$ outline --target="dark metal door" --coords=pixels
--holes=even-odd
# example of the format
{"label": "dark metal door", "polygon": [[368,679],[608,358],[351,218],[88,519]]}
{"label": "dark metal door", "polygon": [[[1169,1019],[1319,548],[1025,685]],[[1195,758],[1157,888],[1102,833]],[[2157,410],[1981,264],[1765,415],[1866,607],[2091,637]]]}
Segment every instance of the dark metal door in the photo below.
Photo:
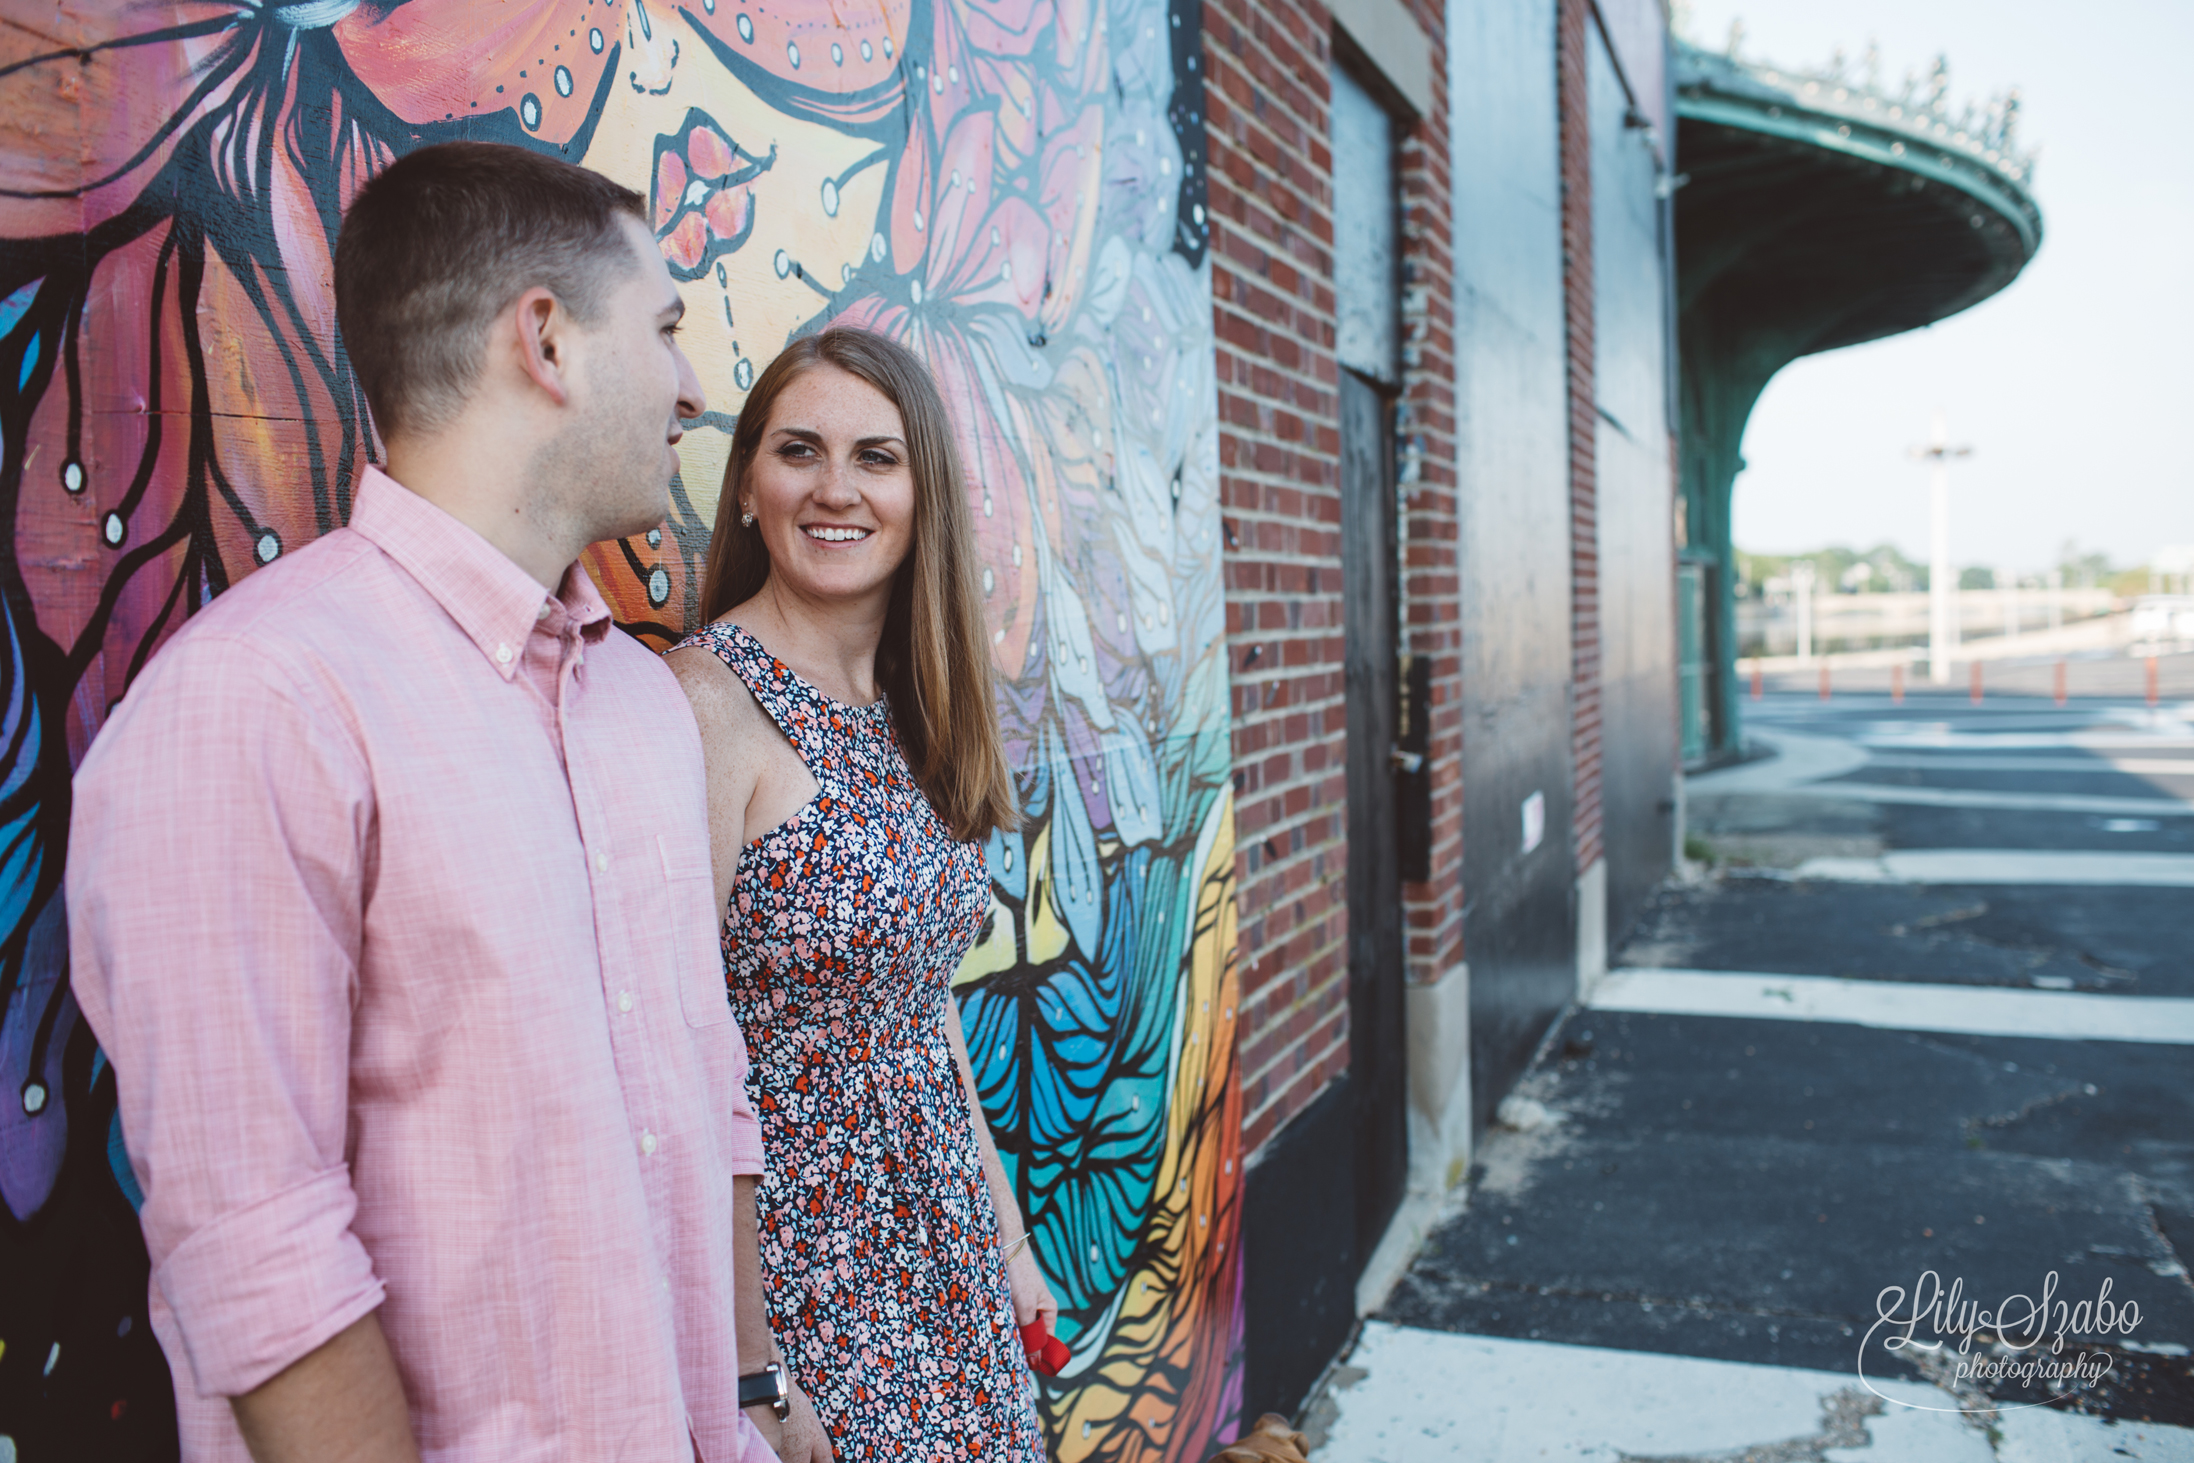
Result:
{"label": "dark metal door", "polygon": [[1348,825],[1347,877],[1351,1043],[1350,1085],[1356,1099],[1357,1268],[1367,1261],[1400,1203],[1406,1177],[1405,1065],[1403,995],[1404,950],[1397,838],[1395,753],[1397,724],[1398,600],[1392,407],[1380,388],[1345,367],[1340,373]]}

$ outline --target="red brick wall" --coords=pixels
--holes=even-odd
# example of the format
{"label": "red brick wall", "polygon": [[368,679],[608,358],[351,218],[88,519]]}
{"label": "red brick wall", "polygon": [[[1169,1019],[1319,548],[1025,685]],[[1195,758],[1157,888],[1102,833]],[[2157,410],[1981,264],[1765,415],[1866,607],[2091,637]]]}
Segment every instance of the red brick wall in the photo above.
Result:
{"label": "red brick wall", "polygon": [[1398,418],[1403,507],[1404,600],[1409,652],[1431,658],[1430,759],[1433,805],[1430,880],[1405,890],[1410,980],[1431,983],[1463,959],[1462,812],[1462,644],[1451,194],[1444,18],[1440,0],[1410,0],[1431,52],[1434,111],[1401,140],[1399,179],[1403,203],[1403,391]]}
{"label": "red brick wall", "polygon": [[1594,367],[1594,281],[1587,47],[1592,0],[1559,0],[1557,49],[1560,122],[1561,211],[1567,328],[1572,556],[1573,669],[1572,718],[1575,867],[1581,873],[1602,855],[1601,666],[1595,446],[1597,419]]}
{"label": "red brick wall", "polygon": [[[1237,816],[1245,1150],[1253,1152],[1347,1067],[1345,710],[1330,132],[1330,13],[1316,0],[1208,0],[1204,17],[1210,215]],[[1403,146],[1409,339],[1400,460],[1417,487],[1405,525],[1413,648],[1436,656],[1435,735],[1436,838],[1448,875],[1410,894],[1411,961],[1430,970],[1459,947],[1460,729],[1455,581],[1452,360],[1444,103]],[[1414,6],[1433,48],[1443,41],[1437,3]]]}

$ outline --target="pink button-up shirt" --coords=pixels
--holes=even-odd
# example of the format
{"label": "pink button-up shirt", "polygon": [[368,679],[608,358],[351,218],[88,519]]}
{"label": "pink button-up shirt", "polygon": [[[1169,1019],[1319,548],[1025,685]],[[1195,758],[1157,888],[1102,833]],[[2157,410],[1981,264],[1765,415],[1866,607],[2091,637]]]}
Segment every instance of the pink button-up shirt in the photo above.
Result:
{"label": "pink button-up shirt", "polygon": [[255,574],[191,621],[147,667],[100,734],[77,775],[67,882],[76,994],[113,1065],[152,1266],[149,1317],[172,1365],[185,1459],[247,1459],[226,1398],[251,1390],[377,1307],[428,1459],[725,1462],[772,1457],[736,1404],[732,1177],[761,1171],[760,1133],[743,1087],[748,1058],[723,989],[698,734],[681,690],[660,658],[610,626],[607,607],[577,567],[554,596],[468,528],[374,470],[366,472],[349,526]]}

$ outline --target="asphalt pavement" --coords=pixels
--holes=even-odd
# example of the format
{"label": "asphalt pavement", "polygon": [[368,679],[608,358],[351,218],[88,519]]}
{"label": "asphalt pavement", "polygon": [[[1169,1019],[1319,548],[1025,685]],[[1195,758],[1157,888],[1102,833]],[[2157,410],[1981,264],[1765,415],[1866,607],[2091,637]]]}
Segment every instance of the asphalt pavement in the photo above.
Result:
{"label": "asphalt pavement", "polygon": [[1747,729],[1772,755],[1687,781],[1688,870],[1658,891],[1617,952],[1610,975],[1565,1015],[1481,1145],[1472,1177],[1311,1409],[1319,1463],[1566,1459],[1794,1463],[1798,1461],[2194,1459],[2194,811],[2194,703],[1916,695],[1771,695],[1747,706]]}

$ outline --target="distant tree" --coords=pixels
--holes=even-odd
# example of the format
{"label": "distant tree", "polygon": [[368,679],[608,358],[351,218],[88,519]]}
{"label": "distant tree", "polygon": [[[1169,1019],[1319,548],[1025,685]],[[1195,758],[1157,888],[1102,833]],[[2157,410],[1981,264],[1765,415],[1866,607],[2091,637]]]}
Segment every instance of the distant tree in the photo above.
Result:
{"label": "distant tree", "polygon": [[1997,587],[1995,571],[1991,568],[1982,566],[1968,566],[1960,572],[1958,586],[1961,590],[1970,589],[1992,589]]}
{"label": "distant tree", "polygon": [[2067,538],[2060,547],[2057,567],[2061,570],[2064,586],[2081,588],[2108,587],[2122,575],[2112,565],[2107,554],[2099,551],[2081,552],[2076,540]]}

